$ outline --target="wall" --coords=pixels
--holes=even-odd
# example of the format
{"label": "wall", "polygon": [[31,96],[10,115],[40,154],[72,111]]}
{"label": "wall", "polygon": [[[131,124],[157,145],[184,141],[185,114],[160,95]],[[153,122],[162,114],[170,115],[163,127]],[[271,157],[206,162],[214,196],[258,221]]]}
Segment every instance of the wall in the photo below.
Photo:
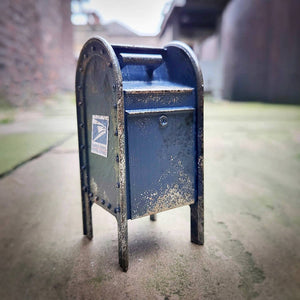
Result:
{"label": "wall", "polygon": [[20,0],[1,0],[0,5],[1,16],[0,19],[0,97],[15,105],[20,106],[34,103],[38,101],[44,96],[54,92],[59,89],[64,88],[71,89],[73,86],[73,73],[75,69],[75,62],[73,57],[72,40],[72,27],[70,19],[70,0],[28,0],[24,1]]}
{"label": "wall", "polygon": [[222,90],[223,98],[234,100],[247,101],[258,101],[282,103],[300,103],[300,24],[299,19],[300,1],[296,0],[288,0],[284,1],[280,0],[233,0],[226,9],[223,18],[221,37],[221,41],[223,57],[223,83]]}

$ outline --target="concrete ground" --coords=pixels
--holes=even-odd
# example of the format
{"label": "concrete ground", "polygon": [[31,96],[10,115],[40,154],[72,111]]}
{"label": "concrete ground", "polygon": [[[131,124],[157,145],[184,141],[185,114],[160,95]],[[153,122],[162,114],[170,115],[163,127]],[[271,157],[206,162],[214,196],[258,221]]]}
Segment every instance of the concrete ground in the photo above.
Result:
{"label": "concrete ground", "polygon": [[[0,299],[254,299],[300,299],[300,107],[255,104],[219,103],[207,102],[205,108],[205,246],[200,246],[190,243],[189,222],[189,206],[158,214],[158,222],[150,222],[148,217],[129,222],[129,235],[130,265],[127,273],[122,272],[118,264],[117,241],[117,226],[114,218],[98,206],[93,208],[94,240],[89,242],[82,234],[79,175],[74,105],[59,114],[39,112],[33,121],[18,119],[13,123],[0,125],[0,139],[7,139],[9,134],[25,135],[24,128],[34,135],[38,131],[43,132],[27,156],[25,164],[19,154],[0,160],[1,166],[10,159],[10,167],[19,166],[15,170],[3,176],[0,181]],[[41,140],[48,140],[48,132],[55,134],[49,143]],[[23,149],[13,138],[10,147],[16,144],[18,149]],[[7,149],[0,145],[1,158]],[[39,140],[46,145],[40,149]],[[29,160],[33,155],[37,158]]]}

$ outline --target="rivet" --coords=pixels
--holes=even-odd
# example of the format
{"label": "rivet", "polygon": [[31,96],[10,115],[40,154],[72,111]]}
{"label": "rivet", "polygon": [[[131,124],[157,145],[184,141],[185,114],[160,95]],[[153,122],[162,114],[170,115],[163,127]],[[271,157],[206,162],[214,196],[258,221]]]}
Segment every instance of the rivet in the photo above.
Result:
{"label": "rivet", "polygon": [[83,165],[81,167],[82,170],[86,169],[86,167],[87,166]]}
{"label": "rivet", "polygon": [[116,184],[116,188],[120,188],[120,183],[118,181]]}
{"label": "rivet", "polygon": [[80,106],[84,103],[81,101],[79,101],[78,104]]}
{"label": "rivet", "polygon": [[83,70],[82,66],[81,68],[80,66],[79,71],[82,72]]}
{"label": "rivet", "polygon": [[118,131],[117,128],[114,134],[116,136],[118,136]]}
{"label": "rivet", "polygon": [[85,59],[89,56],[86,54],[84,54],[83,57]]}
{"label": "rivet", "polygon": [[95,201],[99,201],[99,196],[95,196],[94,199]]}
{"label": "rivet", "polygon": [[94,47],[93,45],[91,48],[92,51],[95,51],[96,49],[95,45]]}
{"label": "rivet", "polygon": [[112,62],[110,62],[109,65],[110,68],[112,68]]}
{"label": "rivet", "polygon": [[114,104],[114,109],[117,109],[117,104]]}
{"label": "rivet", "polygon": [[91,191],[89,194],[89,197],[93,197],[93,193]]}
{"label": "rivet", "polygon": [[85,145],[81,144],[83,145],[80,145],[80,149],[82,150],[85,149]]}
{"label": "rivet", "polygon": [[83,128],[84,127],[84,123],[80,123],[80,127]]}
{"label": "rivet", "polygon": [[116,162],[119,163],[119,157],[117,153],[116,158]]}
{"label": "rivet", "polygon": [[109,209],[111,208],[111,204],[109,203],[107,206],[108,210]]}
{"label": "rivet", "polygon": [[79,90],[81,90],[82,86],[81,88],[81,85],[78,85],[77,88]]}
{"label": "rivet", "polygon": [[120,212],[120,208],[118,207],[119,208],[115,208],[114,211],[115,213],[119,213]]}
{"label": "rivet", "polygon": [[116,90],[116,84],[113,84],[112,88],[113,86],[113,90]]}
{"label": "rivet", "polygon": [[87,192],[87,187],[85,186],[83,186],[82,189],[84,192]]}
{"label": "rivet", "polygon": [[101,199],[101,203],[104,205],[105,204],[105,200],[103,199]]}

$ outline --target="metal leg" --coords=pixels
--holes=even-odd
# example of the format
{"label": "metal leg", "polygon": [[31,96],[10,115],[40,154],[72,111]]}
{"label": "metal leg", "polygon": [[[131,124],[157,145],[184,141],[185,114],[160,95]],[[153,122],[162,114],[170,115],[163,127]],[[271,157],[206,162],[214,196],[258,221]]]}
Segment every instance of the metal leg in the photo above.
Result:
{"label": "metal leg", "polygon": [[119,263],[124,272],[127,272],[128,268],[128,229],[127,220],[118,220],[118,237],[119,257]]}
{"label": "metal leg", "polygon": [[152,221],[156,221],[157,219],[157,215],[156,214],[152,214],[151,216],[150,214],[150,220]]}
{"label": "metal leg", "polygon": [[190,205],[191,211],[191,242],[201,245],[205,244],[204,243],[204,213],[203,198],[204,197],[200,196],[195,204]]}
{"label": "metal leg", "polygon": [[92,204],[89,200],[89,198],[87,194],[85,192],[82,198],[82,208],[83,226],[83,234],[87,236],[90,239],[94,238],[93,237],[92,217],[91,208]]}

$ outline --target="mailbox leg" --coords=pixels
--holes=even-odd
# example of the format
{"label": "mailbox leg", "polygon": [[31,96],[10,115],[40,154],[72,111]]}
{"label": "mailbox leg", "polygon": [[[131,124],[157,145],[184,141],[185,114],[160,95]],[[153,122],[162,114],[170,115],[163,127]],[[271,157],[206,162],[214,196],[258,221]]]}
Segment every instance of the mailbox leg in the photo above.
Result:
{"label": "mailbox leg", "polygon": [[127,272],[128,268],[128,224],[127,220],[118,220],[118,237],[119,257],[119,263],[124,272]]}
{"label": "mailbox leg", "polygon": [[151,216],[150,214],[150,220],[152,221],[156,221],[157,219],[157,215],[156,214],[152,214]]}
{"label": "mailbox leg", "polygon": [[89,200],[88,196],[86,195],[85,194],[82,198],[82,208],[83,226],[83,233],[90,239],[94,238],[93,237],[92,218],[91,208],[92,204]]}
{"label": "mailbox leg", "polygon": [[190,206],[191,210],[191,242],[201,245],[205,244],[204,243],[204,212],[203,197],[198,197],[198,201]]}

